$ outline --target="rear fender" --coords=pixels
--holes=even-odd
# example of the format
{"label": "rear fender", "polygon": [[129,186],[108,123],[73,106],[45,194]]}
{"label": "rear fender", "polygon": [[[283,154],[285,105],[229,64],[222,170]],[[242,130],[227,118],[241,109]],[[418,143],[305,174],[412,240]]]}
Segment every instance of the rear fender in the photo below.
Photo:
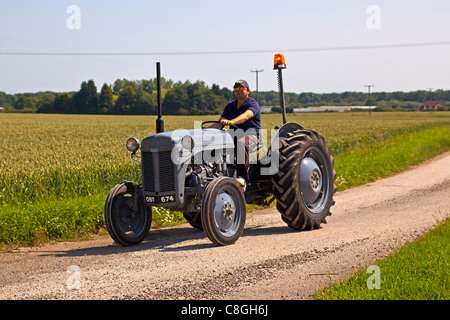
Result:
{"label": "rear fender", "polygon": [[297,123],[293,122],[288,122],[279,128],[275,134],[272,138],[267,154],[260,159],[260,163],[263,165],[260,169],[260,174],[263,176],[270,176],[277,173],[279,168],[279,158],[278,151],[280,147],[280,139],[284,139],[287,138],[288,134],[293,132],[297,130],[303,130],[303,127]]}

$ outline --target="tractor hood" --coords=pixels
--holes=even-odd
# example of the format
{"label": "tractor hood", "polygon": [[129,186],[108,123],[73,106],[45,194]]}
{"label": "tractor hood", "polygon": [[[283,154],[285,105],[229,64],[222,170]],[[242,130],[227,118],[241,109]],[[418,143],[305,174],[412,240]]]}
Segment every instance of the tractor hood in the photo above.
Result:
{"label": "tractor hood", "polygon": [[[234,149],[233,137],[225,131],[217,129],[195,129],[183,130],[183,129],[167,132],[159,133],[145,138],[142,142],[142,152],[156,152],[173,149],[174,147],[187,149],[186,146],[190,146],[191,151],[195,154],[206,150],[229,149]],[[182,142],[183,139],[189,140],[186,137],[192,138],[191,143],[186,143],[183,147]]]}

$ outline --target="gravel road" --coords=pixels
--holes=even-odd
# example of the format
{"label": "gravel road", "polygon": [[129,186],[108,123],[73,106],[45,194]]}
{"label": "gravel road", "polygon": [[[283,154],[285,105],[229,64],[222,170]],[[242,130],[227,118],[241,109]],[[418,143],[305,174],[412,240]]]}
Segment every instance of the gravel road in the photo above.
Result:
{"label": "gravel road", "polygon": [[362,268],[366,267],[376,260],[386,256],[405,244],[414,240],[450,214],[450,151],[436,158],[395,176],[335,194],[336,205],[332,209],[332,215],[320,230],[295,232],[283,223],[275,208],[269,208],[248,214],[245,232],[235,245],[223,247],[213,245],[203,233],[186,224],[176,227],[152,230],[143,244],[130,248],[124,248],[115,244],[109,237],[99,237],[93,240],[76,242],[64,242],[33,248],[24,248],[8,253],[0,253],[0,299],[309,299],[315,291]]}

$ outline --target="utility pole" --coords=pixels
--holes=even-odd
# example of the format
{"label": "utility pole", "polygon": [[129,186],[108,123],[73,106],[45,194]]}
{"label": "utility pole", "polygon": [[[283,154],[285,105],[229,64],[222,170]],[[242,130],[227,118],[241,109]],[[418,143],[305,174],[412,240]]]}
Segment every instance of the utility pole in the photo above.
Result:
{"label": "utility pole", "polygon": [[[427,100],[433,100],[431,97],[431,95],[434,90],[434,88],[427,88],[429,92],[429,95],[427,96]],[[429,112],[431,115],[431,112],[433,109],[430,105]]]}
{"label": "utility pole", "polygon": [[370,104],[371,92],[371,87],[374,87],[374,85],[366,85],[364,86],[368,88],[368,97],[369,107],[368,105],[369,109],[369,115],[371,115],[371,108]]}
{"label": "utility pole", "polygon": [[256,74],[256,99],[259,105],[258,89],[258,74],[259,72],[263,72],[265,70],[261,70],[255,69],[257,70],[251,70],[251,72],[255,72]]}

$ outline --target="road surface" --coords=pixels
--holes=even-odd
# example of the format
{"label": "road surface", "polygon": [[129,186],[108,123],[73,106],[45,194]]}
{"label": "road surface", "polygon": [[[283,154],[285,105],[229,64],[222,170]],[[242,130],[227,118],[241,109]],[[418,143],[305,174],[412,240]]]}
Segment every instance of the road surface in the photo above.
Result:
{"label": "road surface", "polygon": [[450,151],[436,158],[395,176],[335,194],[336,205],[332,207],[332,215],[320,230],[295,232],[283,223],[275,208],[269,208],[248,214],[245,232],[235,245],[223,247],[213,245],[203,233],[186,224],[175,227],[153,230],[141,245],[125,248],[117,245],[108,237],[99,237],[93,240],[74,242],[64,242],[31,248],[23,248],[10,253],[0,253],[0,299],[282,299],[310,299],[316,290],[328,285],[333,281],[347,277],[358,269],[365,268],[376,260],[386,256],[405,244],[416,239],[449,215],[450,205]]}

